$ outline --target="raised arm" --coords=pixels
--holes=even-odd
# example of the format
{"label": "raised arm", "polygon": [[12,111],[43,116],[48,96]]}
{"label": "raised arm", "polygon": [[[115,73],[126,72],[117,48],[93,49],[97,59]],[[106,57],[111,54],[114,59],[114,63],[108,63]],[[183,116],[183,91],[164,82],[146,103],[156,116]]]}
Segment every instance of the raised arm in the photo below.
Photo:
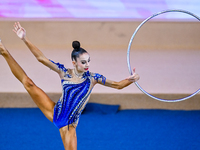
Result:
{"label": "raised arm", "polygon": [[125,79],[118,82],[106,79],[105,84],[103,84],[101,80],[98,80],[97,82],[106,86],[117,89],[122,89],[128,86],[134,82],[138,81],[140,77],[139,76],[136,72],[135,74],[135,69],[134,67],[133,72],[134,72],[132,76],[130,76]]}
{"label": "raised arm", "polygon": [[33,45],[27,37],[26,34],[26,30],[22,27],[21,26],[19,22],[17,22],[14,24],[14,28],[13,30],[20,39],[24,41],[24,42],[30,50],[34,56],[35,56],[37,60],[46,66],[60,74],[61,74],[61,72],[54,63],[52,63],[49,59],[48,60],[45,56],[35,45]]}

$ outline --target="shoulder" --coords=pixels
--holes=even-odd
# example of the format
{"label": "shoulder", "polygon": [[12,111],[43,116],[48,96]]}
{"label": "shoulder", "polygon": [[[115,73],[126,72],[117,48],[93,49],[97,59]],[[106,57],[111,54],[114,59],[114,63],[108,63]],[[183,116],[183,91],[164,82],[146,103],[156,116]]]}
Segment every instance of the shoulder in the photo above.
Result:
{"label": "shoulder", "polygon": [[96,73],[90,72],[90,75],[94,78],[100,78],[102,76],[104,76],[98,73]]}
{"label": "shoulder", "polygon": [[69,70],[67,69],[66,69],[64,65],[58,62],[57,63],[49,59],[52,63],[56,65],[58,69],[64,72],[67,72]]}
{"label": "shoulder", "polygon": [[106,78],[102,75],[98,73],[94,73],[90,72],[90,76],[96,81],[99,83],[105,84],[106,80]]}
{"label": "shoulder", "polygon": [[56,64],[57,69],[61,71],[60,76],[62,78],[72,78],[72,69],[67,68],[62,64],[58,62],[57,63],[49,59],[55,66]]}

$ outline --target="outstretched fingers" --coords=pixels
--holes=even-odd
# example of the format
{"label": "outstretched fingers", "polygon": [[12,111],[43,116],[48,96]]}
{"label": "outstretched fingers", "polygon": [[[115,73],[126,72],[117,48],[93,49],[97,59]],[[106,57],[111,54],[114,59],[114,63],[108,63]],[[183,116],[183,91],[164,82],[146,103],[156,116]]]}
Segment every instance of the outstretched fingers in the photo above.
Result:
{"label": "outstretched fingers", "polygon": [[26,30],[21,26],[19,22],[15,22],[13,26],[14,27],[13,32],[16,33],[16,34],[20,39],[24,39],[26,35]]}
{"label": "outstretched fingers", "polygon": [[17,22],[18,27],[21,28],[22,28],[19,22]]}
{"label": "outstretched fingers", "polygon": [[15,24],[13,25],[16,30],[21,29],[19,28],[23,28],[22,27],[19,22],[15,22]]}
{"label": "outstretched fingers", "polygon": [[15,23],[13,26],[15,31],[17,31],[19,28],[16,22]]}

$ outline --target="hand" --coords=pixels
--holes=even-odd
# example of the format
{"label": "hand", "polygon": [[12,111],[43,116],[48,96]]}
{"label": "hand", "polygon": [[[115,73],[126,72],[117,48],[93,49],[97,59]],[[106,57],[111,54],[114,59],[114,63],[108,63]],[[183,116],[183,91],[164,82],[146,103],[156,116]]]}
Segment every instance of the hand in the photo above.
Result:
{"label": "hand", "polygon": [[13,31],[15,32],[20,39],[24,40],[26,35],[26,30],[22,27],[21,26],[19,22],[15,22]]}
{"label": "hand", "polygon": [[139,76],[136,72],[135,74],[135,67],[133,70],[133,75],[130,76],[125,79],[129,80],[131,82],[135,82],[139,80],[140,77]]}

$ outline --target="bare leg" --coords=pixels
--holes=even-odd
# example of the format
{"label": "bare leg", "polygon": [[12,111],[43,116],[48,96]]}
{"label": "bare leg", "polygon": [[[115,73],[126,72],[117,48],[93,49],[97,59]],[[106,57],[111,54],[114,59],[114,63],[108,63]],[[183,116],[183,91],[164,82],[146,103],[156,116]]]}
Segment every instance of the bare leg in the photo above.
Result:
{"label": "bare leg", "polygon": [[66,126],[59,129],[60,133],[64,146],[65,150],[77,150],[77,139],[76,132],[76,128],[71,125],[68,126],[70,127]]}
{"label": "bare leg", "polygon": [[24,86],[27,91],[30,95],[33,100],[43,113],[50,121],[53,121],[53,111],[55,104],[42,90],[35,85],[31,79],[30,79],[19,65],[10,54],[1,42],[0,40],[0,54],[4,57],[8,64],[11,70],[14,75]]}

